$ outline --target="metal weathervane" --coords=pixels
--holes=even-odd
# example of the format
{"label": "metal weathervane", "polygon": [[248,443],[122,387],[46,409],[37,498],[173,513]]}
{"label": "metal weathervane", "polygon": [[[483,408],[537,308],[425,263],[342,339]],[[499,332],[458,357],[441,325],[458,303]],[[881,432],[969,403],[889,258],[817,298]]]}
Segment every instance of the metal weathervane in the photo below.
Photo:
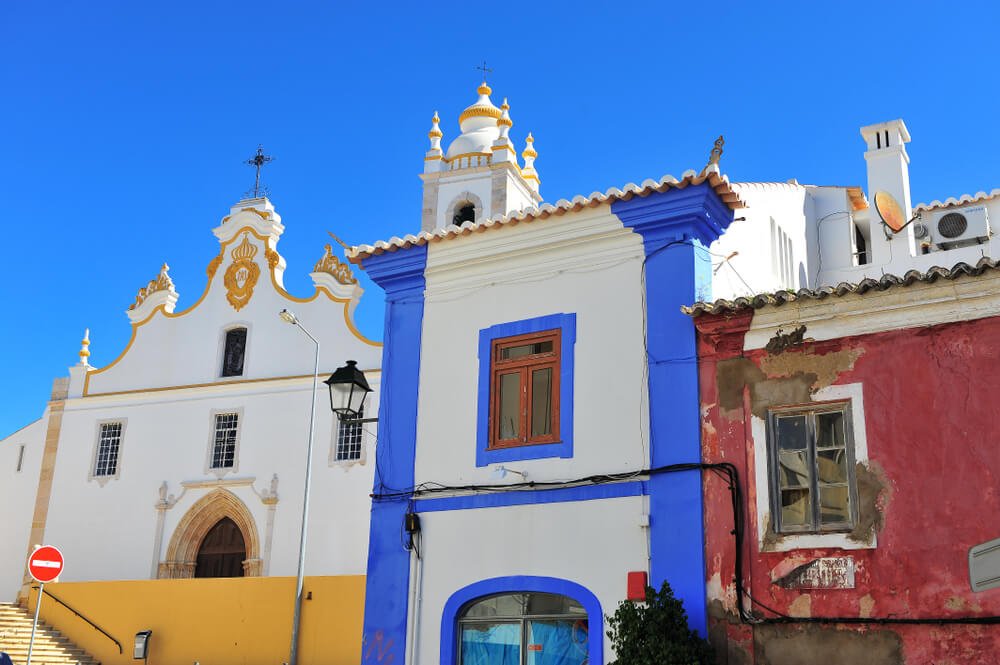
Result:
{"label": "metal weathervane", "polygon": [[275,160],[272,156],[265,155],[261,144],[259,145],[256,154],[250,159],[245,162],[247,164],[256,168],[255,181],[254,187],[245,194],[246,198],[257,198],[268,195],[269,191],[266,187],[261,185],[260,178],[261,167]]}
{"label": "metal weathervane", "polygon": [[487,67],[487,62],[484,60],[481,66],[478,66],[474,68],[483,72],[483,81],[486,82],[488,73],[492,73],[493,69]]}

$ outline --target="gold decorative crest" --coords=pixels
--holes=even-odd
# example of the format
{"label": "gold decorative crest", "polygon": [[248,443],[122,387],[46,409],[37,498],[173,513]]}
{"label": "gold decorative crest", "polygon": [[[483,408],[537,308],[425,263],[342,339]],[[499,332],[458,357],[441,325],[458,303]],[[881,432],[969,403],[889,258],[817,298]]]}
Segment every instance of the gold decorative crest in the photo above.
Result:
{"label": "gold decorative crest", "polygon": [[268,248],[265,252],[265,256],[269,267],[273,269],[278,265],[280,258],[279,254],[274,250]]}
{"label": "gold decorative crest", "polygon": [[208,279],[211,280],[214,276],[217,271],[223,260],[223,254],[221,251],[220,254],[213,258],[211,262],[207,265],[207,271]]}
{"label": "gold decorative crest", "polygon": [[233,262],[227,269],[224,276],[224,284],[227,290],[227,299],[237,312],[249,302],[260,274],[260,266],[253,260],[259,249],[249,241],[249,234],[245,233],[242,242],[231,253]]}
{"label": "gold decorative crest", "polygon": [[172,281],[167,273],[169,269],[168,265],[164,263],[161,268],[159,275],[148,283],[145,287],[140,288],[136,297],[136,301],[127,309],[133,310],[140,306],[150,295],[158,291],[167,290],[172,290],[174,286]]}
{"label": "gold decorative crest", "polygon": [[354,276],[349,266],[332,254],[331,245],[327,244],[325,247],[325,252],[322,258],[316,264],[314,268],[314,272],[321,272],[329,274],[340,283],[345,285],[356,284],[357,280]]}

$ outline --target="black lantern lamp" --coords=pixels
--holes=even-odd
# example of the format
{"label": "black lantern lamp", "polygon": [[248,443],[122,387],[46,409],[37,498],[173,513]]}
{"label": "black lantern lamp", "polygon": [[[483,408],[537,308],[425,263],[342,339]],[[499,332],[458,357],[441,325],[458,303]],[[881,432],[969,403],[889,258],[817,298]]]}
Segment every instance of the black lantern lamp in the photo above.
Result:
{"label": "black lantern lamp", "polygon": [[363,372],[357,368],[357,363],[353,360],[348,360],[345,366],[338,368],[325,382],[329,388],[331,409],[343,421],[349,421],[358,423],[375,422],[378,418],[362,419],[359,417],[363,412],[364,404],[368,393],[372,392]]}

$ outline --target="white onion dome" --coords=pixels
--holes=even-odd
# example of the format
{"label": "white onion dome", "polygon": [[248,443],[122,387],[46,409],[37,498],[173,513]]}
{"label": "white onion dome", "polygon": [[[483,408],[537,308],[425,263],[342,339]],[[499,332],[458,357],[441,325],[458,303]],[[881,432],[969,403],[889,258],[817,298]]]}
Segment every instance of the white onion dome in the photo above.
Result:
{"label": "white onion dome", "polygon": [[459,117],[460,126],[462,133],[451,142],[446,153],[446,158],[451,159],[458,156],[472,153],[491,154],[491,148],[494,141],[498,139],[500,134],[497,122],[502,117],[502,111],[492,103],[489,96],[493,90],[484,82],[477,89],[479,96],[476,102],[465,109]]}

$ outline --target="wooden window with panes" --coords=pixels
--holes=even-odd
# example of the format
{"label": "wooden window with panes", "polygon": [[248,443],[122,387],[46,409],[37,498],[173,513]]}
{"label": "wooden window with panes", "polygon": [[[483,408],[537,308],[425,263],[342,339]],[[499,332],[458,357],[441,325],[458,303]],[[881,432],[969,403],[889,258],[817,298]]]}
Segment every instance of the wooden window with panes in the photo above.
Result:
{"label": "wooden window with panes", "polygon": [[769,413],[768,432],[771,466],[772,522],[777,533],[814,533],[848,531],[856,524],[857,491],[855,481],[851,417],[849,403],[832,403],[773,410]]}
{"label": "wooden window with panes", "polygon": [[493,449],[559,442],[559,392],[561,345],[561,329],[546,331],[493,340],[491,349],[490,432],[489,447]]}

